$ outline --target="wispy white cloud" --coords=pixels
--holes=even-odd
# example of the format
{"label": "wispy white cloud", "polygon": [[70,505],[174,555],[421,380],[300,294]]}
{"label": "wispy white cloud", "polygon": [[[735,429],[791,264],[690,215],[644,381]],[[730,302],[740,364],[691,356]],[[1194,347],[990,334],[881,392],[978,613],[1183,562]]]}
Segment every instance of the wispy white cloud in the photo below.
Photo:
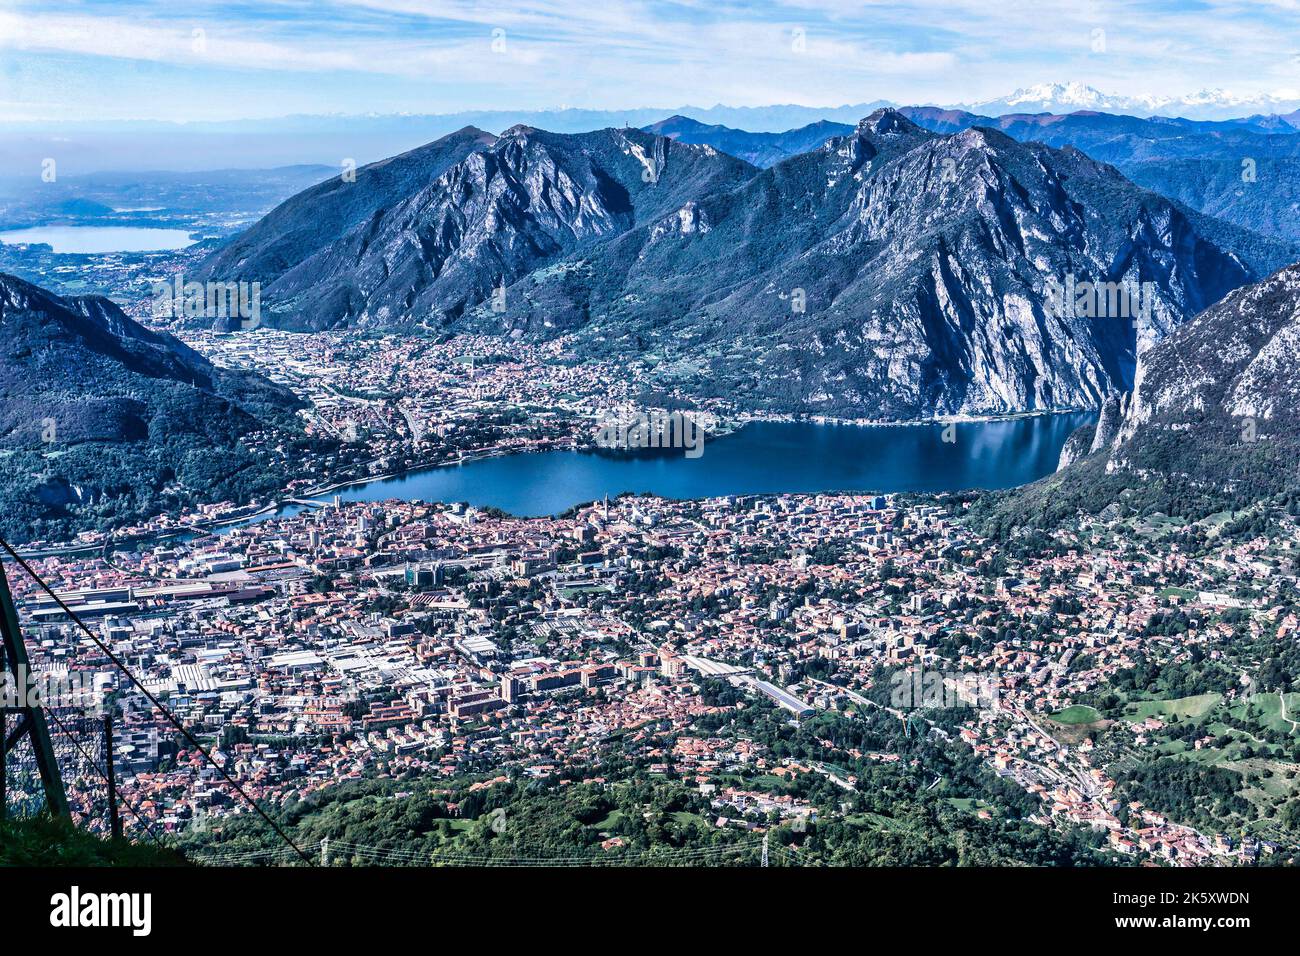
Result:
{"label": "wispy white cloud", "polygon": [[[129,63],[164,64],[198,116],[256,86],[300,109],[356,108],[363,100],[376,109],[428,109],[430,100],[456,99],[465,107],[545,107],[564,103],[607,107],[695,102],[836,104],[877,99],[953,102],[981,99],[1027,84],[1076,77],[1119,93],[1184,93],[1209,84],[1249,92],[1300,86],[1300,0],[945,0],[599,0],[590,4],[559,0],[196,0],[179,16],[171,0],[84,0],[75,7],[38,0],[0,0],[0,56],[16,59],[10,74],[28,71],[43,81],[0,91],[8,100],[49,102],[50,57],[68,79],[67,88],[95,96],[95,78],[146,116],[151,105],[123,71]],[[77,109],[70,97],[62,111]]]}
{"label": "wispy white cloud", "polygon": [[[172,63],[190,66],[313,72],[347,71],[399,75],[423,75],[433,68],[459,67],[479,63],[490,50],[490,39],[434,44],[381,38],[351,42],[338,38],[308,41],[263,39],[240,23],[200,20],[191,22],[141,22],[121,17],[72,15],[25,15],[0,12],[0,48],[80,54],[87,56]],[[532,65],[541,57],[517,43],[500,51],[503,62]]]}

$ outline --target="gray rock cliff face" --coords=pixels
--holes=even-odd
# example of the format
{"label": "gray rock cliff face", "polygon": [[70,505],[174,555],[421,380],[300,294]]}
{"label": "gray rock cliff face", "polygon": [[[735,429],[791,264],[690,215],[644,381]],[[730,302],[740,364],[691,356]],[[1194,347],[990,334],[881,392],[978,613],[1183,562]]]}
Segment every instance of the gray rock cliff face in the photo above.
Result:
{"label": "gray rock cliff face", "polygon": [[1101,406],[1110,394],[1133,389],[1136,355],[1227,293],[1288,261],[1287,249],[1137,188],[1118,172],[1071,149],[1057,150],[978,127],[943,136],[924,130],[895,110],[880,110],[849,133],[762,171],[711,149],[635,130],[604,130],[572,136],[518,127],[465,157],[302,258],[263,288],[263,316],[273,325],[301,329],[361,325],[468,330],[541,338],[571,333],[577,351],[636,358],[649,351],[689,359],[701,366],[692,388],[717,391],[754,407],[893,419]]}
{"label": "gray rock cliff face", "polygon": [[381,161],[340,173],[286,200],[207,259],[193,278],[203,281],[255,281],[267,285],[386,208],[407,198],[473,153],[491,146],[495,137],[471,126],[426,145]]}
{"label": "gray rock cliff face", "polygon": [[622,234],[637,225],[677,214],[694,199],[749,179],[755,168],[707,147],[681,144],[637,130],[607,130],[567,136],[517,126],[391,204],[379,209],[263,287],[264,312],[276,324],[291,328],[322,328],[343,325],[411,326],[453,323],[470,307],[486,303],[499,312],[510,299],[500,292],[525,274]]}
{"label": "gray rock cliff face", "polygon": [[1175,474],[1220,487],[1242,481],[1267,483],[1278,475],[1233,473],[1233,464],[1253,455],[1293,455],[1300,442],[1300,265],[1292,265],[1258,283],[1233,292],[1140,357],[1131,398],[1124,405],[1113,436],[1097,446],[1107,451],[1107,470]]}
{"label": "gray rock cliff face", "polygon": [[1057,471],[1064,470],[1076,461],[1090,454],[1096,430],[1096,425],[1086,425],[1080,427],[1070,434],[1063,446],[1058,460]]}
{"label": "gray rock cliff face", "polygon": [[1089,453],[1103,449],[1113,444],[1122,424],[1129,400],[1129,393],[1118,393],[1109,397],[1102,407],[1094,433]]}

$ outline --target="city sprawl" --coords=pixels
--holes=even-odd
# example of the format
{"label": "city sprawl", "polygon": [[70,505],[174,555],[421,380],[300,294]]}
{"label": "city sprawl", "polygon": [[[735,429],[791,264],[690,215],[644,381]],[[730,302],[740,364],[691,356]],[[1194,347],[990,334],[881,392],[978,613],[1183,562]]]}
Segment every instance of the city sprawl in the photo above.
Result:
{"label": "city sprawl", "polygon": [[[1122,544],[1113,523],[1084,523],[1022,558],[964,531],[960,503],[873,496],[780,496],[679,502],[627,495],[555,518],[517,519],[458,505],[398,501],[328,504],[210,536],[99,557],[45,558],[38,571],[192,730],[219,742],[217,755],[268,805],[279,806],[358,778],[478,779],[481,787],[516,776],[557,786],[606,781],[600,768],[616,753],[646,774],[672,777],[707,797],[707,826],[747,831],[787,822],[863,813],[858,767],[901,759],[894,743],[867,751],[826,740],[815,758],[786,756],[731,727],[727,713],[769,708],[790,721],[856,721],[888,714],[902,740],[921,735],[938,747],[964,749],[1036,798],[1035,825],[1093,830],[1111,852],[1187,865],[1248,860],[1276,849],[1267,826],[1206,831],[1184,825],[1132,795],[1106,768],[1133,755],[1228,746],[1207,723],[1188,736],[1160,703],[1074,733],[1061,716],[1117,686],[1137,666],[1173,667],[1194,657],[1242,675],[1225,693],[1185,697],[1207,710],[1267,707],[1246,676],[1257,664],[1241,648],[1295,636],[1294,594],[1276,573],[1294,567],[1293,537],[1253,540],[1192,560],[1155,529]],[[123,794],[166,830],[219,827],[227,815],[248,813],[120,680]],[[21,579],[15,584],[36,651],[48,667],[110,668],[52,601]],[[1293,790],[1295,752],[1263,744],[1234,765],[1263,778],[1258,791]],[[989,699],[899,697],[898,689],[927,674],[979,676]],[[1274,717],[1295,727],[1286,695],[1272,695]],[[838,800],[799,783],[808,776],[830,781]],[[972,814],[991,815],[974,793],[955,793]],[[718,681],[740,693],[719,697]]]}

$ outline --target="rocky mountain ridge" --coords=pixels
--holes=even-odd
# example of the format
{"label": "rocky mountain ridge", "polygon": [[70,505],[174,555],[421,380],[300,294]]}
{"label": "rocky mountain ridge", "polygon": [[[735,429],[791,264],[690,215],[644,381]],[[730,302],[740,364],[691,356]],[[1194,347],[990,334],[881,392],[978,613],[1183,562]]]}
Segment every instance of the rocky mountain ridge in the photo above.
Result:
{"label": "rocky mountain ridge", "polygon": [[[301,329],[361,326],[481,331],[524,338],[573,334],[578,351],[690,358],[699,369],[693,386],[728,394],[756,408],[897,419],[1099,406],[1109,393],[1130,388],[1135,353],[1231,290],[1293,258],[1288,247],[1201,215],[1135,186],[1114,169],[1071,149],[1057,150],[978,126],[944,136],[925,130],[894,109],[881,109],[821,147],[760,170],[711,148],[625,128],[572,136],[516,127],[315,251],[263,288],[263,313],[274,325]],[[1054,307],[1049,289],[1096,283],[1112,287],[1104,315]]]}

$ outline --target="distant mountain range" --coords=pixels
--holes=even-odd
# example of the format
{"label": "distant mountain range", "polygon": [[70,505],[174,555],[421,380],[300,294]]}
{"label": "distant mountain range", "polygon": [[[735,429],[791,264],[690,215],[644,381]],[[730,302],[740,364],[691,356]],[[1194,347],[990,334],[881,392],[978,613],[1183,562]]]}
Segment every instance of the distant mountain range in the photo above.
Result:
{"label": "distant mountain range", "polygon": [[1083,82],[1045,83],[1018,89],[1007,96],[965,104],[961,108],[986,115],[999,116],[1010,113],[1067,113],[1084,110],[1118,113],[1139,117],[1155,116],[1176,117],[1197,120],[1211,120],[1296,112],[1300,107],[1300,92],[1291,90],[1268,94],[1239,95],[1220,89],[1205,89],[1189,95],[1121,95],[1102,92]]}
{"label": "distant mountain range", "polygon": [[[877,108],[905,105],[879,98],[853,104],[816,107],[786,104],[757,107],[710,106],[640,107],[619,110],[563,109],[547,110],[478,110],[439,114],[298,115],[259,120],[176,123],[156,121],[71,122],[31,121],[0,123],[0,169],[39,169],[42,158],[58,155],[60,175],[109,170],[208,170],[227,167],[262,168],[314,163],[340,167],[346,158],[362,164],[404,152],[468,126],[495,132],[519,125],[572,133],[611,127],[645,127],[676,114],[706,124],[774,134],[823,122],[852,125]],[[962,104],[924,104],[993,116],[1036,112],[1069,113],[1083,109],[1140,116],[1174,116],[1192,120],[1219,120],[1292,114],[1300,109],[1300,96],[1293,91],[1245,96],[1212,89],[1184,96],[1106,94],[1080,82],[1032,85],[1002,97]]]}
{"label": "distant mountain range", "polygon": [[[897,110],[917,124],[938,133],[953,133],[978,125],[999,130],[1019,140],[1042,142],[1056,147],[1076,146],[1098,160],[1119,164],[1233,154],[1240,158],[1293,158],[1300,155],[1300,113],[1225,121],[1196,121],[1184,119],[1144,118],[1084,110],[1064,114],[1020,113],[995,116],[954,109],[908,106]],[[780,133],[757,133],[716,125],[707,125],[678,114],[645,127],[649,131],[687,142],[707,144],[762,166],[817,147],[831,137],[851,133],[853,124],[823,122]]]}
{"label": "distant mountain range", "polygon": [[644,127],[646,131],[684,143],[710,146],[720,151],[744,160],[760,168],[766,168],[792,156],[819,148],[832,137],[848,135],[853,131],[854,125],[822,120],[797,129],[774,133],[740,130],[717,124],[709,125],[681,115],[676,115]]}
{"label": "distant mountain range", "polygon": [[301,404],[291,393],[252,373],[219,369],[171,336],[143,328],[105,297],[59,297],[10,275],[0,274],[0,447],[5,453],[4,485],[0,489],[0,531],[18,540],[61,534],[99,518],[145,516],[198,493],[209,501],[281,486],[282,480],[260,472],[257,456],[241,444],[252,432],[277,432],[290,442],[298,432],[295,411]]}
{"label": "distant mountain range", "polygon": [[[695,388],[715,390],[752,407],[858,416],[909,418],[1099,405],[1109,393],[1131,387],[1135,352],[1230,291],[1298,257],[1294,248],[1194,212],[1133,185],[1113,169],[1071,149],[1059,150],[978,127],[943,136],[923,129],[896,110],[877,110],[846,134],[762,170],[711,147],[627,128],[567,136],[518,126],[497,139],[469,129],[393,162],[428,171],[384,179],[377,167],[360,170],[355,183],[324,184],[285,203],[205,265],[207,279],[263,281],[263,319],[293,330],[355,326],[485,331],[531,338],[570,333],[583,351],[657,356],[678,363]],[[1147,310],[1134,321],[1051,314],[1043,289],[1065,280],[1148,283]]]}

